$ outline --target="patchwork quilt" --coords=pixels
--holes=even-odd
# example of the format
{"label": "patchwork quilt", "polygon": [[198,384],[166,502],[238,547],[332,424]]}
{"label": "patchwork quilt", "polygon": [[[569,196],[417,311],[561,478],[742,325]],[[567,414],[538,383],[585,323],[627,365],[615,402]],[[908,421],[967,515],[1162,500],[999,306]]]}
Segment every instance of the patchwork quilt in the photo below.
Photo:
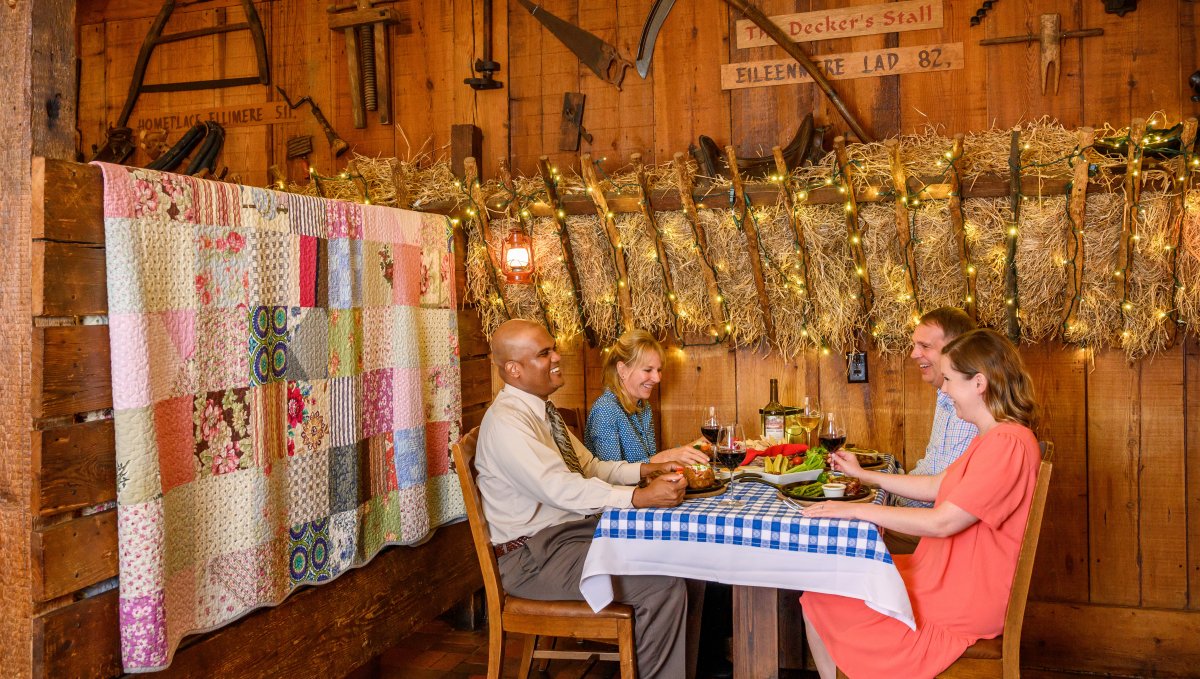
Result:
{"label": "patchwork quilt", "polygon": [[121,637],[124,668],[130,673],[165,668],[183,635],[214,629],[260,607],[277,604],[299,586],[324,582],[371,559],[384,545],[420,543],[436,527],[465,515],[458,483],[449,466],[449,443],[457,438],[461,408],[451,233],[445,217],[301,196],[115,165],[103,165],[113,401],[117,443]]}

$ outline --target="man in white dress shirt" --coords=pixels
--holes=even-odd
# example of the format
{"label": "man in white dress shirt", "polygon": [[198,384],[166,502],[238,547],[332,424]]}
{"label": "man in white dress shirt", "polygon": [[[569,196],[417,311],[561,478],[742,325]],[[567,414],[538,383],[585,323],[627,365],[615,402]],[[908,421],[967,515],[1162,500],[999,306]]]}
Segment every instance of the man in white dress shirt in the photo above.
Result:
{"label": "man in white dress shirt", "polygon": [[[548,397],[564,384],[554,339],[540,324],[512,319],[496,329],[491,342],[492,359],[506,385],[488,409],[481,424],[477,455],[478,483],[505,591],[518,597],[546,600],[583,599],[579,586],[582,567],[597,524],[596,515],[609,507],[674,507],[681,502],[687,485],[674,463],[646,464],[599,461],[568,431]],[[680,679],[685,676],[685,614],[687,601],[684,580],[669,576],[613,576],[615,599],[634,607],[636,652],[639,676],[645,679],[663,678]],[[639,481],[658,471],[666,472],[639,489]]]}

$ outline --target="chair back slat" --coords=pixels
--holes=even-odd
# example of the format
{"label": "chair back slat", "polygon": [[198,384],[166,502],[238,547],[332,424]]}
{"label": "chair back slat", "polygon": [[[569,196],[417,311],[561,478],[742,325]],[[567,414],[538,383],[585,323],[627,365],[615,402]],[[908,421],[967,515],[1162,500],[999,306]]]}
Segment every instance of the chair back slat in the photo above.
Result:
{"label": "chair back slat", "polygon": [[578,439],[582,440],[583,435],[582,419],[579,408],[567,407],[558,408],[559,413],[563,420],[564,424]]}
{"label": "chair back slat", "polygon": [[1040,464],[1031,505],[1027,520],[1007,609],[1003,634],[1004,656],[1007,664],[1009,658],[1018,658],[1024,616],[1044,513],[1053,464],[1044,459]]}
{"label": "chair back slat", "polygon": [[483,510],[482,498],[476,482],[477,472],[475,464],[479,427],[474,427],[457,443],[452,446],[452,456],[463,493],[465,506],[475,548],[480,565],[487,599],[489,615],[500,615],[503,593],[499,576],[497,560],[492,548],[489,526]]}

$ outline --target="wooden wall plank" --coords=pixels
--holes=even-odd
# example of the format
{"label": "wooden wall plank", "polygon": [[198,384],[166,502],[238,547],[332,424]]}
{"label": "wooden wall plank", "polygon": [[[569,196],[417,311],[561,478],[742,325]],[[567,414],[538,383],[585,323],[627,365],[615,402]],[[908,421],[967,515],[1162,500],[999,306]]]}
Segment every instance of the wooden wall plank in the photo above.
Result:
{"label": "wooden wall plank", "polygon": [[33,329],[34,352],[33,365],[34,386],[31,408],[34,418],[61,416],[112,407],[111,374],[108,327],[103,325],[36,328]]}
{"label": "wooden wall plank", "polygon": [[[411,633],[421,621],[431,619],[482,586],[469,532],[465,522],[437,529],[430,541],[418,547],[388,547],[363,568],[353,569],[323,586],[302,588],[279,606],[252,613],[242,620],[194,640],[178,651],[169,670],[148,676],[192,677],[305,675],[318,665],[338,677],[348,673]],[[111,591],[40,616],[35,623],[44,665],[40,678],[86,677],[105,678],[120,676],[117,591]]]}
{"label": "wooden wall plank", "polygon": [[[770,393],[769,387],[770,379],[779,379],[779,402],[785,405],[802,405],[804,396],[818,397],[818,362],[815,352],[808,352],[786,360],[776,352],[765,352],[757,349],[738,348],[735,355],[738,368],[737,397],[737,410],[738,420],[743,426],[748,437],[757,438],[762,436],[759,410],[767,403]],[[699,418],[694,426],[699,427]]]}
{"label": "wooden wall plank", "polygon": [[68,594],[117,575],[117,515],[115,509],[56,524],[33,532],[31,548],[34,570],[40,577],[34,577],[34,598],[38,601],[45,601]]}
{"label": "wooden wall plank", "polygon": [[[334,99],[332,94],[334,76],[345,73],[345,63],[332,60],[330,43],[336,37],[328,28],[328,16],[321,3],[273,2],[270,8],[274,31],[267,36],[271,58],[273,84],[282,87],[294,101],[308,95],[333,124]],[[308,159],[313,168],[330,175],[345,159],[337,162],[324,133],[305,106],[295,111],[296,117],[290,122],[272,126],[272,144],[277,148],[283,148],[290,137],[308,135],[313,137],[313,152]],[[286,174],[291,181],[303,181],[308,169],[302,161],[291,161],[286,164]],[[346,137],[352,129],[333,125],[336,132],[350,142],[352,138]]]}
{"label": "wooden wall plank", "polygon": [[738,418],[737,387],[737,366],[732,350],[722,344],[668,349],[664,362],[664,378],[660,386],[662,432],[659,439],[665,443],[674,445],[697,438],[701,421],[707,414],[707,407],[716,406],[718,418],[723,422],[731,422]]}
{"label": "wooden wall plank", "polygon": [[[1137,11],[1121,17],[1104,12],[1103,4],[1081,3],[1083,26],[1105,29],[1104,38],[1085,39],[1082,44],[1084,82],[1082,86],[1083,100],[1087,102],[1086,119],[1081,123],[1099,128],[1106,121],[1119,128],[1132,119],[1163,108],[1166,102],[1181,101],[1181,89],[1186,81],[1171,65],[1180,64],[1180,38],[1189,27],[1178,25],[1179,11],[1177,3],[1144,3]],[[1180,109],[1174,109],[1167,114],[1174,120]],[[1193,25],[1190,29],[1193,34],[1197,28]],[[1151,67],[1152,63],[1163,67]]]}
{"label": "wooden wall plank", "polygon": [[462,359],[488,355],[489,349],[487,340],[484,336],[480,317],[473,307],[457,311],[457,318],[459,345],[459,354]]}
{"label": "wooden wall plank", "polygon": [[653,82],[654,160],[658,163],[668,162],[675,152],[683,152],[703,134],[719,140],[731,139],[729,95],[720,90],[719,79],[711,77],[729,57],[724,45],[728,39],[727,11],[722,3],[676,3],[658,36],[648,78]]}
{"label": "wooden wall plank", "polygon": [[113,423],[110,418],[36,432],[33,436],[33,466],[37,483],[37,491],[34,495],[35,509],[43,517],[116,499],[115,441]]}
{"label": "wooden wall plank", "polygon": [[[553,155],[555,164],[559,162],[557,144],[562,97],[566,91],[583,91],[582,84],[585,79],[595,80],[594,75],[579,63],[578,58],[550,33],[520,5],[509,2],[508,45],[511,67],[508,72],[509,112],[509,134],[511,142],[511,165],[514,172],[534,176],[540,154]],[[578,22],[578,3],[574,0],[554,0],[540,4],[549,12],[571,23]],[[597,157],[616,146],[606,132],[603,136],[594,136],[593,149]],[[590,96],[585,104],[584,123],[590,130],[599,118]]]}
{"label": "wooden wall plank", "polygon": [[[1200,341],[1193,337],[1188,337],[1184,344],[1184,366],[1185,406],[1184,410],[1186,454],[1186,473],[1187,487],[1192,489],[1195,480],[1200,473]],[[1195,609],[1200,608],[1200,498],[1194,492],[1187,492],[1185,507],[1187,523],[1188,608]]]}
{"label": "wooden wall plank", "polygon": [[846,376],[846,359],[844,354],[833,352],[820,358],[820,384],[822,413],[835,412],[847,430],[847,441],[883,451],[903,450],[905,443],[903,409],[903,393],[900,387],[904,361],[901,356],[882,356],[873,352],[868,355],[870,381],[866,384],[848,384]]}
{"label": "wooden wall plank", "polygon": [[100,315],[107,313],[107,296],[104,248],[90,245],[65,244],[40,241],[33,244],[32,293],[32,313],[36,316],[67,316]]}
{"label": "wooden wall plank", "polygon": [[307,676],[317,667],[331,676],[343,676],[407,636],[419,623],[429,620],[483,586],[468,527],[465,522],[439,528],[428,542],[418,547],[389,547],[375,557],[367,567],[353,569],[323,586],[304,588],[293,594],[285,605],[256,612],[207,636],[200,642],[178,651],[167,674],[175,679],[204,679],[215,676]]}
{"label": "wooden wall plank", "polygon": [[476,405],[490,401],[492,396],[491,373],[491,362],[483,356],[462,361],[461,368],[462,402],[464,407]]}
{"label": "wooden wall plank", "polygon": [[111,590],[95,597],[83,599],[35,618],[33,644],[38,672],[34,674],[35,679],[52,679],[56,677],[74,677],[80,679],[105,679],[123,674],[120,653],[118,606],[118,590]]}
{"label": "wooden wall plank", "polygon": [[[104,242],[103,201],[103,177],[98,167],[57,159],[38,158],[33,160],[32,238],[84,244],[100,244]],[[44,189],[47,185],[54,188],[48,201]]]}
{"label": "wooden wall plank", "polygon": [[[1006,121],[1029,121],[1046,114],[1069,127],[1082,125],[1082,75],[1080,65],[1080,50],[1083,43],[1097,38],[1074,38],[1061,41],[1061,59],[1057,67],[1062,69],[1059,93],[1055,93],[1053,76],[1048,80],[1046,94],[1041,92],[1041,50],[1038,42],[989,46],[980,48],[987,57],[987,81],[1006,83],[1004,88],[990,88],[987,93],[987,110],[990,117]],[[1073,0],[1025,0],[1018,3],[997,4],[988,14],[984,23],[988,38],[1040,34],[1040,14],[1055,13],[1062,15],[1062,31],[1081,29],[1075,8],[1079,4]]]}
{"label": "wooden wall plank", "polygon": [[[909,74],[900,77],[900,131],[905,134],[924,132],[928,127],[941,128],[949,135],[1013,124],[1019,121],[1003,121],[990,119],[987,107],[989,83],[983,73],[987,63],[986,48],[978,45],[978,39],[990,36],[976,27],[969,27],[969,19],[980,6],[967,2],[943,2],[943,28],[904,32],[899,35],[900,46],[963,42],[964,69],[940,73]],[[1001,9],[998,5],[993,11]]]}
{"label": "wooden wall plank", "polygon": [[1140,460],[1139,444],[1140,434],[1139,384],[1136,370],[1130,368],[1120,351],[1104,350],[1095,352],[1093,370],[1089,373],[1087,407],[1089,539],[1089,582],[1090,600],[1094,603],[1138,605],[1140,601],[1141,569],[1136,547],[1138,543],[1138,499]]}
{"label": "wooden wall plank", "polygon": [[904,447],[902,451],[887,451],[895,454],[905,469],[912,470],[923,456],[928,445],[935,413],[937,400],[936,390],[922,379],[919,370],[911,359],[905,356],[901,370],[904,411]]}
{"label": "wooden wall plank", "polygon": [[1189,493],[1185,460],[1185,407],[1183,350],[1177,347],[1139,364],[1141,389],[1139,406],[1141,410],[1138,533],[1137,549],[1142,566],[1141,600],[1142,606],[1158,608],[1184,608],[1187,603],[1187,515],[1185,503],[1178,501]]}
{"label": "wooden wall plank", "polygon": [[1087,459],[1088,429],[1084,404],[1087,397],[1087,350],[1044,344],[1021,347],[1021,355],[1033,380],[1035,396],[1042,409],[1043,420],[1037,432],[1040,439],[1054,442],[1054,476],[1050,487],[1034,573],[1030,597],[1039,600],[1085,602],[1089,601],[1089,532]]}
{"label": "wooden wall plank", "polygon": [[1196,639],[1200,633],[1200,613],[1189,611],[1170,611],[1094,605],[1030,602],[1026,611],[1022,649],[1022,665],[1058,669],[1086,668],[1101,674],[1110,673],[1114,676],[1165,677],[1194,677],[1196,672]]}

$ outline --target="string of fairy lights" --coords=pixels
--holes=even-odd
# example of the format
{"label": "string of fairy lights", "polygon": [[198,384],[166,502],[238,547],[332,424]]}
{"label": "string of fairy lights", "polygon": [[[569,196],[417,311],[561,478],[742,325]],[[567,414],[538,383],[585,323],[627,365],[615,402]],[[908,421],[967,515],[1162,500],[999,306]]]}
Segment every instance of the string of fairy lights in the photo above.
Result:
{"label": "string of fairy lights", "polygon": [[[1200,170],[1200,155],[1183,147],[1181,132],[1149,129],[1140,144],[1128,133],[1086,146],[1077,145],[1064,155],[1044,161],[1024,161],[1017,152],[1009,169],[1018,183],[1022,173],[1063,163],[1071,167],[1079,160],[1086,160],[1086,151],[1128,147],[1133,157],[1140,158],[1150,150],[1163,161],[1159,167],[1167,167],[1171,159],[1182,158],[1179,171],[1170,173],[1171,190],[1186,193]],[[672,280],[652,241],[645,255],[659,264],[675,334],[682,346],[718,344],[727,340],[736,330],[729,316],[729,304],[716,273],[727,269],[728,262],[711,260],[700,244],[697,225],[688,220],[692,230],[689,248],[701,258],[717,282],[717,300],[725,314],[724,333],[713,332],[711,341],[693,342],[680,330],[679,321],[688,318],[688,310],[675,308],[679,292],[666,282]],[[908,236],[914,245],[922,244],[917,226],[920,210],[928,204],[927,186],[943,183],[952,173],[959,178],[961,172],[950,149],[936,163],[941,175],[925,179],[923,187],[877,187],[877,199],[895,199],[908,208]],[[782,279],[787,295],[796,294],[801,300],[801,335],[828,354],[830,348],[811,323],[806,284],[809,274],[805,256],[797,256],[798,262],[790,265],[774,257],[768,248],[759,249],[765,264]],[[797,214],[808,201],[809,192],[829,186],[848,197],[842,205],[848,213],[855,209],[848,192],[855,189],[851,176],[838,166],[825,179],[800,183],[795,176],[772,175],[768,180],[791,192]],[[523,195],[510,185],[498,208],[505,211],[515,203],[518,226],[532,233],[526,222],[532,215],[526,205],[539,201],[550,204],[561,230],[565,228],[562,193],[552,202],[545,187]],[[1003,304],[1017,315],[1021,309],[1019,289],[1015,288],[1016,252],[1020,221],[1018,212],[1005,228],[1006,246],[1000,271],[1010,283]],[[1068,198],[1066,224],[1070,234],[1063,253],[1051,253],[1055,264],[1076,271],[1082,248],[1084,227],[1071,212]],[[911,291],[899,294],[900,303],[912,303],[918,317],[921,311],[917,266],[909,251],[905,249],[899,261]],[[1161,247],[1169,254],[1172,299],[1186,288],[1180,274],[1177,253],[1182,244],[1183,230],[1178,228]],[[1067,321],[1079,310],[1083,295],[1082,279],[1077,281],[1071,290],[1059,326],[1068,342],[1074,329]],[[1114,278],[1128,278],[1135,250],[1146,246],[1134,220],[1124,269],[1114,269]],[[641,187],[615,180],[603,168],[604,157],[592,162],[599,175],[618,193]],[[461,182],[454,182],[462,190],[467,216],[473,219],[486,207],[477,205],[474,197]],[[850,294],[854,300],[865,294],[869,271],[855,263],[854,272],[860,282],[859,290]],[[975,275],[978,265],[966,250],[959,265],[965,277]],[[747,215],[758,229],[760,217],[748,193],[743,194]],[[1137,304],[1126,291],[1118,301],[1122,315],[1127,317]],[[611,256],[627,258],[629,254],[622,238],[609,243]],[[344,173],[336,178],[362,182],[364,202],[369,202],[369,188],[361,175]],[[492,304],[505,305],[495,274],[492,270]],[[861,245],[861,228],[847,229],[847,245]],[[575,290],[574,302],[581,323],[585,323],[582,291]],[[1155,315],[1161,320],[1176,317],[1176,308],[1160,309]],[[552,167],[550,180],[556,190],[561,189],[562,175]],[[1046,198],[1042,194],[1027,195],[1014,188],[1021,201]],[[663,230],[654,223],[655,233],[646,236],[663,243]],[[746,227],[734,212],[733,224],[744,236]],[[793,231],[792,240],[796,255],[803,255],[801,244]],[[1095,176],[1100,169],[1095,162],[1088,166],[1088,177]],[[491,248],[481,227],[480,238],[484,248]],[[878,334],[880,327],[868,319],[872,334]],[[539,296],[537,305],[545,318],[546,308]],[[1136,181],[1144,181],[1144,172],[1134,171]],[[1075,181],[1066,182],[1066,192],[1069,197]],[[615,221],[616,215],[609,209],[604,218]],[[1027,141],[1018,148],[1023,152],[1032,148]],[[1184,210],[1196,209],[1193,203],[1184,202]],[[333,180],[311,172],[315,180]],[[973,302],[968,290],[961,301]],[[619,276],[617,288],[629,284]],[[959,195],[952,191],[937,197],[952,197]],[[861,167],[856,159],[847,165]],[[585,187],[590,195],[595,189],[590,185]],[[731,190],[730,205],[735,201]],[[1135,203],[1135,211],[1143,208]]]}

